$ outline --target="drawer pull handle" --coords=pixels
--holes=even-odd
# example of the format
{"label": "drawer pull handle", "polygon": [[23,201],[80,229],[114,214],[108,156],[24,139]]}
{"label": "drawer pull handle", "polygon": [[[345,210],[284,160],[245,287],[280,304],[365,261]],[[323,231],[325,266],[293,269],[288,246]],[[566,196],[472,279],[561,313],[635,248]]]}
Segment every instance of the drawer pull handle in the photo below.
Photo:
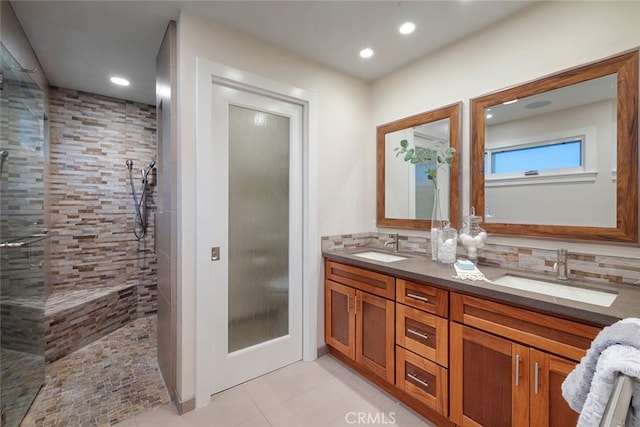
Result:
{"label": "drawer pull handle", "polygon": [[429,388],[429,384],[422,380],[416,376],[412,374],[407,374],[408,377],[413,380],[422,385],[423,387],[428,388]]}
{"label": "drawer pull handle", "polygon": [[350,301],[351,295],[347,294],[347,313],[351,312],[350,311],[350,307],[351,303]]}
{"label": "drawer pull handle", "polygon": [[539,363],[537,362],[535,362],[534,367],[535,365],[534,372],[534,386],[536,396],[538,393],[539,395]]}
{"label": "drawer pull handle", "polygon": [[359,300],[357,296],[355,296],[355,302],[354,307],[355,311],[355,315],[357,315],[358,311]]}
{"label": "drawer pull handle", "polygon": [[413,329],[407,329],[407,332],[419,337],[423,339],[427,340],[429,337],[425,334],[420,333],[420,332]]}
{"label": "drawer pull handle", "polygon": [[429,299],[427,297],[423,297],[423,296],[412,293],[407,293],[407,296],[421,301],[428,302],[429,302]]}
{"label": "drawer pull handle", "polygon": [[520,365],[521,359],[519,355],[516,355],[516,360],[515,365],[516,363],[515,370],[515,386],[519,386],[520,370]]}

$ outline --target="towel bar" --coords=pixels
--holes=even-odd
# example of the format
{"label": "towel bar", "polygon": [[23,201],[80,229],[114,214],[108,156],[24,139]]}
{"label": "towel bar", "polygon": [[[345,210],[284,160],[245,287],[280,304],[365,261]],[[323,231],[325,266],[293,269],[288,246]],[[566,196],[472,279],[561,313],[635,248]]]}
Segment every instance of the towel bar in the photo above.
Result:
{"label": "towel bar", "polygon": [[627,415],[630,407],[635,379],[628,376],[620,374],[616,379],[614,388],[608,401],[599,427],[624,427],[627,419]]}

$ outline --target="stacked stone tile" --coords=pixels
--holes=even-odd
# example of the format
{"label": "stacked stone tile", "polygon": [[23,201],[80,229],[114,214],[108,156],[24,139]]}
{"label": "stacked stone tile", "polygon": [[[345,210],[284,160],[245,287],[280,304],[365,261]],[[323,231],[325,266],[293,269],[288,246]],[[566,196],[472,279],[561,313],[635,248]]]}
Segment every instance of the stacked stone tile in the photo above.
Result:
{"label": "stacked stone tile", "polygon": [[136,318],[155,313],[157,281],[156,257],[153,251],[154,217],[157,190],[155,169],[151,175],[148,190],[148,228],[146,237],[138,241],[133,234],[134,207],[126,161],[130,158],[134,163],[134,186],[140,191],[140,169],[156,158],[156,107],[68,89],[52,88],[50,108],[50,141],[51,259],[52,292],[46,306],[46,353],[49,363],[99,338]]}

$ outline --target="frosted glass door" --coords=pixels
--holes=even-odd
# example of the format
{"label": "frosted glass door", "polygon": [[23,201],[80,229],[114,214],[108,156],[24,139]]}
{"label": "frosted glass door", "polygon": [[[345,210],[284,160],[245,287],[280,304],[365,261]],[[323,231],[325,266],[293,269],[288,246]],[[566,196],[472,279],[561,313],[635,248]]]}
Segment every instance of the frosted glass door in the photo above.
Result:
{"label": "frosted glass door", "polygon": [[232,352],[283,336],[288,335],[289,303],[289,141],[290,118],[235,105],[229,105],[229,242],[228,351]]}
{"label": "frosted glass door", "polygon": [[211,164],[201,168],[199,197],[207,203],[200,228],[206,235],[200,237],[212,247],[219,247],[220,258],[209,263],[211,298],[209,305],[212,321],[210,332],[212,357],[212,394],[302,359],[302,106],[279,99],[213,83],[211,105]]}

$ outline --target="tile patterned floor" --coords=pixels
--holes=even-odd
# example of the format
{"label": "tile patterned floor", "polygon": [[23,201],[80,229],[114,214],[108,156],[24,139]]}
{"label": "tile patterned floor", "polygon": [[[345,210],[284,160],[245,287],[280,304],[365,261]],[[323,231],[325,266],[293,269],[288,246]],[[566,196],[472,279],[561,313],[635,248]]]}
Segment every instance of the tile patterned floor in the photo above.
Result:
{"label": "tile patterned floor", "polygon": [[0,389],[1,399],[2,402],[12,402],[6,406],[6,425],[10,426],[15,425],[24,415],[40,387],[44,373],[44,355],[37,355],[5,349],[0,349],[0,366],[2,382]]}
{"label": "tile patterned floor", "polygon": [[[179,416],[172,405],[167,405],[136,416],[119,424],[118,427],[324,427],[350,426],[366,424],[405,427],[436,427],[372,384],[362,378],[329,356],[324,356],[313,362],[298,362],[213,396],[209,406]],[[370,418],[368,423],[355,423],[359,414]]]}
{"label": "tile patterned floor", "polygon": [[95,342],[47,366],[45,384],[21,425],[26,427],[37,426],[109,426],[155,408],[168,404],[169,398],[159,374],[156,356],[157,340],[155,315],[136,320]]}
{"label": "tile patterned floor", "polygon": [[[335,427],[362,424],[407,427],[436,427],[417,414],[331,357],[324,356],[313,362],[298,362],[213,396],[210,405],[180,416],[170,402],[158,372],[156,357],[156,320],[154,316],[137,320],[82,349],[47,366],[46,383],[21,426],[108,426],[116,424],[121,427]],[[357,416],[366,417],[367,423],[356,423]]]}

